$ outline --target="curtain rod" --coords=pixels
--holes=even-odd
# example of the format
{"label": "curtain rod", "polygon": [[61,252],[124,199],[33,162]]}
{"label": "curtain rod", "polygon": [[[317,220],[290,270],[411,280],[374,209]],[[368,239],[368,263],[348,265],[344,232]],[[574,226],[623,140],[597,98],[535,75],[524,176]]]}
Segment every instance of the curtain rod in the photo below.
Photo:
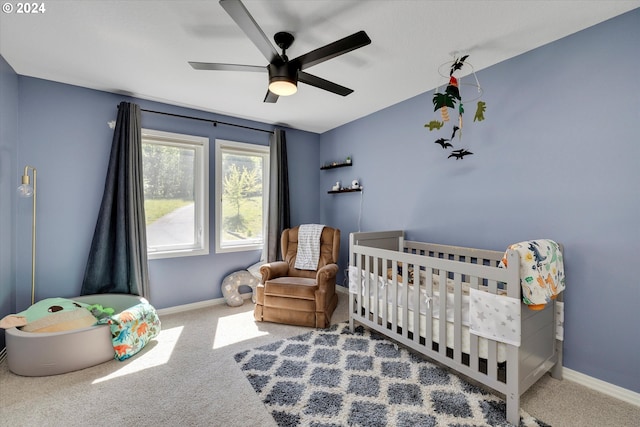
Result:
{"label": "curtain rod", "polygon": [[208,119],[189,116],[170,113],[162,112],[151,110],[141,108],[141,111],[146,112],[163,115],[188,119],[209,122],[216,126],[219,124],[237,127],[245,129],[251,130],[273,134],[273,131],[256,128],[247,126],[230,123],[221,121]]}

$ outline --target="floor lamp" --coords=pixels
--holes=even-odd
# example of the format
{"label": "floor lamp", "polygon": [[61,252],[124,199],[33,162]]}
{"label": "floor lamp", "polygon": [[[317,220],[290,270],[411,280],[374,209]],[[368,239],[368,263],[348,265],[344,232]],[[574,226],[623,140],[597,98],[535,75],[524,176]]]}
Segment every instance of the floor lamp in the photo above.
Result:
{"label": "floor lamp", "polygon": [[[24,173],[22,177],[21,185],[17,189],[19,196],[25,198],[33,197],[32,228],[32,254],[31,277],[31,304],[35,304],[35,273],[36,251],[36,199],[37,171],[34,167],[27,165],[24,169]],[[33,183],[31,186],[31,180],[28,173],[30,168],[32,172],[33,179]]]}

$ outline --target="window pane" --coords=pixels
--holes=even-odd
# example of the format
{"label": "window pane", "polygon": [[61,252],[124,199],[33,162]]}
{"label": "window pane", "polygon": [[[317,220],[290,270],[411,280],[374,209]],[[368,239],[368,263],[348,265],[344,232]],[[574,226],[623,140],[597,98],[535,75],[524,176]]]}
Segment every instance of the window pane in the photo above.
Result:
{"label": "window pane", "polygon": [[148,254],[150,258],[157,258],[207,254],[208,247],[208,139],[194,136],[147,130],[143,130],[143,141],[142,145],[143,157],[143,174]]}
{"label": "window pane", "polygon": [[216,201],[215,205],[216,229],[216,252],[223,252],[255,250],[263,249],[263,238],[266,228],[269,170],[269,146],[237,142],[225,140],[216,140],[216,151],[215,155],[216,163]]}
{"label": "window pane", "polygon": [[264,209],[263,188],[264,156],[224,150],[222,154],[222,172],[223,176],[222,191],[220,246],[225,247],[241,245],[262,245],[263,233],[263,213]]}
{"label": "window pane", "polygon": [[195,234],[194,185],[195,159],[195,150],[191,148],[183,148],[158,144],[143,144],[144,184],[144,189],[148,247],[160,249],[164,247],[193,246],[197,241]]}

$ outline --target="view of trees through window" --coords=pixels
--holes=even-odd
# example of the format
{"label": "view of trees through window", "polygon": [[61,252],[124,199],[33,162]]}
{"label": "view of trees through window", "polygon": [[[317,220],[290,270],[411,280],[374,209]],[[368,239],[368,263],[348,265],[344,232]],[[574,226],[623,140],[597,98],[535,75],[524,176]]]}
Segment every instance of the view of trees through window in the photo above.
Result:
{"label": "view of trees through window", "polygon": [[264,157],[256,155],[226,151],[222,155],[222,166],[223,172],[221,221],[223,235],[221,240],[223,245],[238,243],[262,243],[263,223],[263,167]]}
{"label": "view of trees through window", "polygon": [[180,148],[171,146],[151,144],[143,144],[143,162],[145,166],[144,175],[144,191],[146,199],[178,199],[193,202],[194,194],[194,149]]}

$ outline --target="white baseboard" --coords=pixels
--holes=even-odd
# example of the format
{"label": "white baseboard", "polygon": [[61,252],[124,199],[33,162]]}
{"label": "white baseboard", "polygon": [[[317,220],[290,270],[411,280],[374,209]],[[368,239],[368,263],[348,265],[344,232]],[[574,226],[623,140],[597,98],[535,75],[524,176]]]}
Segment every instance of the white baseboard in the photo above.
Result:
{"label": "white baseboard", "polygon": [[[183,312],[192,310],[220,305],[225,304],[224,298],[219,298],[215,299],[207,300],[194,303],[187,304],[160,309],[156,310],[159,316]],[[241,293],[242,299],[250,299],[253,293],[249,292],[247,293]]]}
{"label": "white baseboard", "polygon": [[567,368],[563,368],[563,379],[575,382],[586,387],[623,401],[640,407],[640,393],[635,392],[578,372]]}

